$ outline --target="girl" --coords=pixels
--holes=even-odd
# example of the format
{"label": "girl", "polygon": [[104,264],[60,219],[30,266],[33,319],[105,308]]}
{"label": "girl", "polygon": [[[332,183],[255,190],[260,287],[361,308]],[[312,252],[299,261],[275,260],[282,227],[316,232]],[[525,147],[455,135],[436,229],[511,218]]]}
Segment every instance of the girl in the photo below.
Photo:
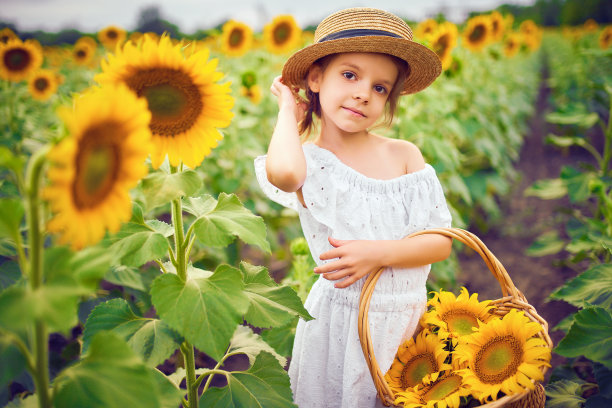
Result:
{"label": "girl", "polygon": [[[359,295],[366,275],[385,267],[372,298],[369,317],[376,358],[383,373],[389,368],[400,343],[413,335],[426,304],[426,280],[432,263],[445,259],[450,253],[451,239],[436,234],[405,239],[408,234],[423,229],[450,226],[451,219],[440,184],[432,167],[425,162],[418,148],[409,142],[379,136],[369,131],[385,114],[390,122],[400,94],[415,93],[429,86],[441,72],[440,61],[433,51],[412,41],[412,32],[402,19],[384,11],[368,8],[353,8],[334,13],[322,21],[316,30],[314,43],[292,55],[283,67],[282,77],[274,79],[271,90],[278,99],[279,115],[266,155],[255,159],[256,174],[261,187],[271,199],[298,211],[303,231],[317,265],[313,272],[321,275],[312,288],[305,305],[315,320],[298,322],[289,372],[295,401],[301,407],[373,407],[380,404],[360,346],[357,329]],[[310,132],[314,115],[320,119],[320,129],[312,142],[302,144],[300,134]],[[306,89],[307,102],[296,96],[300,88]]]}

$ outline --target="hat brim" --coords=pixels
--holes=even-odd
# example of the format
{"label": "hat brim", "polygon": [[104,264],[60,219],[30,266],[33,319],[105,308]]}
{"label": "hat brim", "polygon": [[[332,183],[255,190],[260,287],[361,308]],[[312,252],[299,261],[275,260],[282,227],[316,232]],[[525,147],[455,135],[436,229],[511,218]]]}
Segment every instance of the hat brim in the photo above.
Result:
{"label": "hat brim", "polygon": [[440,60],[436,53],[423,45],[406,39],[383,36],[361,36],[363,37],[342,38],[313,44],[302,49],[293,54],[286,62],[283,67],[282,74],[283,82],[288,85],[305,88],[305,78],[311,65],[320,58],[335,53],[360,52],[369,52],[389,54],[404,60],[408,64],[409,72],[403,88],[402,94],[410,94],[418,92],[428,87],[440,74],[442,70]]}

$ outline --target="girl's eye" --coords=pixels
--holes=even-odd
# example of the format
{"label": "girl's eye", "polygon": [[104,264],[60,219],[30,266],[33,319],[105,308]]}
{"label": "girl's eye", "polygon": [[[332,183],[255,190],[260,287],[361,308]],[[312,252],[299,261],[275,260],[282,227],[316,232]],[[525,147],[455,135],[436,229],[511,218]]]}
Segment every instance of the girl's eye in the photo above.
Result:
{"label": "girl's eye", "polygon": [[355,74],[349,71],[345,72],[343,72],[343,75],[345,78],[350,80],[355,79]]}
{"label": "girl's eye", "polygon": [[377,93],[383,94],[387,93],[387,89],[383,86],[379,85],[376,85],[374,88]]}

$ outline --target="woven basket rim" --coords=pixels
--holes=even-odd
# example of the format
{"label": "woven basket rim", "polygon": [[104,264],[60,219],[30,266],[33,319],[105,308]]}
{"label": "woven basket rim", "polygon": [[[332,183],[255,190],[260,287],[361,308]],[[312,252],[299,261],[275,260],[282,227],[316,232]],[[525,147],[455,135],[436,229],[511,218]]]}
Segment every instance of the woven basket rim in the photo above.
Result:
{"label": "woven basket rim", "polygon": [[[540,323],[542,329],[538,334],[552,349],[552,341],[548,333],[548,324],[537,312],[533,306],[529,304],[524,295],[517,289],[503,265],[476,235],[466,230],[458,228],[438,228],[420,231],[409,235],[408,238],[428,234],[437,234],[446,236],[464,243],[480,255],[499,284],[502,292],[502,297],[491,301],[496,307],[496,313],[504,315],[512,309],[519,309],[524,311],[526,316],[531,320]],[[370,274],[364,283],[359,301],[358,333],[364,356],[379,397],[385,406],[394,406],[395,395],[386,382],[374,355],[368,320],[368,314],[369,304],[377,281],[384,268]],[[523,392],[505,396],[499,399],[480,406],[479,407],[493,408],[502,407],[506,405],[524,399],[532,390],[527,390]],[[544,375],[549,368],[544,365],[541,370]],[[536,382],[536,389],[540,384]]]}

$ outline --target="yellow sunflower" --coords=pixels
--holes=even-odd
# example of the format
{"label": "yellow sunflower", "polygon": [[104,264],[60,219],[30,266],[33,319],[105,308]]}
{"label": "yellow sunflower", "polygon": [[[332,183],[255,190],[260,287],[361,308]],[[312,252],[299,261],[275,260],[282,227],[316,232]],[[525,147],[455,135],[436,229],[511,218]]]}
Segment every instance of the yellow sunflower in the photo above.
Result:
{"label": "yellow sunflower", "polygon": [[540,28],[531,20],[526,20],[521,23],[519,27],[519,31],[523,36],[523,41],[531,51],[535,51],[540,46],[542,34]]}
{"label": "yellow sunflower", "polygon": [[598,23],[593,19],[591,18],[585,21],[583,25],[583,29],[587,32],[592,32],[597,31],[597,30],[599,27]]}
{"label": "yellow sunflower", "polygon": [[426,376],[423,380],[423,384],[418,385],[411,389],[396,394],[395,404],[403,404],[404,408],[458,408],[461,403],[461,398],[470,395],[470,390],[463,379],[460,372],[437,372]]}
{"label": "yellow sunflower", "polygon": [[601,49],[607,49],[612,43],[612,26],[606,26],[600,33],[598,42]]}
{"label": "yellow sunflower", "polygon": [[429,40],[434,33],[438,27],[437,21],[433,19],[426,19],[417,24],[415,28],[414,35],[416,39],[425,40]]}
{"label": "yellow sunflower", "polygon": [[34,99],[42,101],[48,100],[57,90],[59,83],[59,77],[55,72],[47,69],[42,69],[37,71],[29,77],[28,86],[30,93]]}
{"label": "yellow sunflower", "polygon": [[264,26],[263,33],[264,41],[269,51],[275,54],[285,54],[297,47],[300,43],[302,30],[297,24],[292,15],[280,15],[276,17],[269,23]]}
{"label": "yellow sunflower", "polygon": [[169,36],[163,36],[158,42],[145,36],[139,44],[129,42],[115,54],[111,54],[101,63],[102,73],[93,78],[100,84],[123,83],[139,96],[145,96],[152,116],[150,127],[153,135],[153,148],[151,152],[151,160],[154,167],[159,167],[168,155],[171,166],[177,166],[182,162],[192,168],[197,167],[223,137],[218,128],[228,127],[233,116],[231,110],[234,100],[230,94],[230,82],[222,84],[217,83],[225,74],[216,71],[218,59],[209,60],[209,50],[195,51],[187,46],[187,56],[181,52],[182,44],[172,45]]}
{"label": "yellow sunflower", "polygon": [[43,60],[42,50],[37,42],[27,40],[23,42],[17,38],[4,43],[0,43],[0,78],[11,81],[18,82],[27,78],[33,72],[41,67]]}
{"label": "yellow sunflower", "polygon": [[44,196],[49,202],[53,217],[48,224],[48,231],[60,234],[60,242],[77,249],[96,243],[104,236],[106,230],[116,232],[122,223],[130,219],[132,205],[128,191],[148,172],[145,163],[151,140],[149,125],[151,115],[143,98],[137,98],[126,86],[108,86],[91,90],[74,99],[73,109],[59,112],[71,135],[52,148],[47,157],[50,163],[48,177],[50,184],[44,191]]}
{"label": "yellow sunflower", "polygon": [[434,52],[436,52],[442,63],[442,69],[445,70],[449,68],[452,62],[452,50],[457,46],[457,30],[454,24],[450,23],[450,25],[441,25],[431,37],[431,47]]}
{"label": "yellow sunflower", "polygon": [[253,85],[249,87],[241,86],[240,92],[242,96],[244,96],[248,98],[252,103],[256,105],[260,103],[262,98],[262,91],[260,86],[256,84]]}
{"label": "yellow sunflower", "polygon": [[110,50],[114,50],[117,46],[122,44],[125,42],[127,35],[125,30],[116,26],[112,25],[107,27],[106,27],[98,32],[98,39],[103,46]]}
{"label": "yellow sunflower", "polygon": [[472,51],[480,51],[489,43],[492,31],[491,21],[488,16],[481,15],[472,18],[468,20],[467,25],[463,32],[463,43],[465,47]]}
{"label": "yellow sunflower", "polygon": [[512,57],[517,54],[520,49],[522,42],[522,36],[518,33],[510,33],[505,39],[503,45],[503,50],[506,57]]}
{"label": "yellow sunflower", "polygon": [[534,389],[534,381],[539,381],[543,379],[542,367],[549,366],[551,351],[544,340],[536,336],[542,329],[541,325],[532,321],[522,312],[513,309],[502,318],[496,318],[485,324],[481,324],[478,331],[469,336],[463,337],[454,352],[454,357],[468,364],[468,368],[458,371],[463,374],[465,383],[471,387],[473,395],[483,402],[490,400],[496,400],[500,391],[507,395],[521,392],[527,389]]}
{"label": "yellow sunflower", "polygon": [[438,328],[438,335],[442,338],[457,338],[461,336],[470,335],[479,324],[478,322],[486,322],[496,317],[489,312],[493,308],[488,300],[479,302],[477,292],[470,295],[465,287],[463,287],[459,296],[456,297],[453,293],[442,290],[434,293],[434,297],[428,301],[429,310],[422,316],[422,325],[428,325],[433,328]]}
{"label": "yellow sunflower", "polygon": [[492,41],[497,42],[502,40],[504,35],[505,29],[505,20],[501,13],[497,11],[493,11],[490,16],[491,24],[491,37]]}
{"label": "yellow sunflower", "polygon": [[14,33],[14,31],[7,27],[6,27],[0,30],[0,43],[6,43],[10,40],[15,40],[20,38]]}
{"label": "yellow sunflower", "polygon": [[234,20],[230,20],[223,25],[220,39],[221,41],[221,48],[224,53],[229,56],[241,56],[251,49],[253,44],[253,33],[251,28],[245,24]]}
{"label": "yellow sunflower", "polygon": [[94,58],[97,47],[97,43],[90,37],[83,37],[77,41],[73,47],[72,52],[72,56],[73,60],[77,65],[86,66],[90,65]]}
{"label": "yellow sunflower", "polygon": [[437,335],[427,330],[422,330],[414,339],[410,338],[399,347],[393,362],[390,368],[387,372],[384,377],[387,382],[394,393],[405,391],[408,388],[412,388],[421,383],[421,381],[426,375],[450,368],[445,362],[450,352],[444,350],[445,345],[443,341],[439,339]]}

